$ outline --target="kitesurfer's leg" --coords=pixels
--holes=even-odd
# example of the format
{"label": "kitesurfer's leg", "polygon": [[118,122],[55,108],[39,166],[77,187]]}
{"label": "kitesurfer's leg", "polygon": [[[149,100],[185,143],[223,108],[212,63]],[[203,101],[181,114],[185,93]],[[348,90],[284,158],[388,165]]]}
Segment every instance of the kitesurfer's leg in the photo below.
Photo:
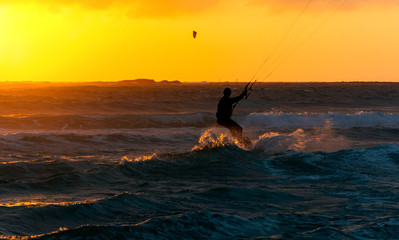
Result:
{"label": "kitesurfer's leg", "polygon": [[242,134],[243,130],[241,126],[236,123],[236,122],[231,119],[224,119],[222,120],[218,119],[217,122],[220,125],[225,127],[229,129],[232,135],[237,141],[242,142],[243,138],[242,139]]}
{"label": "kitesurfer's leg", "polygon": [[231,124],[229,129],[233,137],[238,140],[238,141],[242,143],[243,138],[242,135],[243,130],[241,126],[236,123],[235,121],[231,120]]}

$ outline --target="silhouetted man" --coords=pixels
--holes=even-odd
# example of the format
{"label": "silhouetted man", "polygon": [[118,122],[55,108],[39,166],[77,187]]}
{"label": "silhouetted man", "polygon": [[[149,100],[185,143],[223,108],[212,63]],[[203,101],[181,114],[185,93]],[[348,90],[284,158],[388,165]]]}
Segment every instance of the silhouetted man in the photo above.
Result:
{"label": "silhouetted man", "polygon": [[231,118],[234,109],[234,105],[237,103],[246,96],[247,92],[247,87],[246,87],[242,94],[234,98],[230,98],[231,93],[231,89],[229,88],[225,88],[223,92],[224,96],[219,101],[216,115],[218,124],[225,127],[229,129],[233,137],[237,139],[240,143],[243,143],[242,131],[242,127],[235,122]]}

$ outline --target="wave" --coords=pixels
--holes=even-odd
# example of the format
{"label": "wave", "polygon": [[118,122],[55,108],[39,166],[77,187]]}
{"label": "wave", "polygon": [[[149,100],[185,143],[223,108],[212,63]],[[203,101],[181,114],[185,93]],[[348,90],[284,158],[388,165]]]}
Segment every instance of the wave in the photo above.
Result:
{"label": "wave", "polygon": [[[74,185],[78,186],[87,181],[111,187],[113,178],[118,179],[133,178],[139,181],[153,179],[171,179],[190,180],[194,176],[213,176],[224,175],[239,176],[246,170],[251,171],[252,167],[264,159],[273,158],[280,155],[292,159],[293,154],[297,155],[295,162],[300,158],[307,159],[317,155],[316,160],[327,156],[326,161],[333,163],[342,158],[349,158],[345,164],[351,164],[355,161],[362,161],[379,162],[379,166],[383,166],[384,162],[390,165],[392,160],[398,157],[397,152],[399,148],[397,144],[381,145],[370,148],[348,148],[345,139],[337,138],[333,140],[328,130],[317,133],[307,133],[301,130],[286,134],[268,133],[261,135],[258,139],[253,141],[254,147],[249,150],[243,148],[238,145],[228,136],[224,136],[219,129],[209,129],[203,133],[201,141],[189,151],[181,153],[162,153],[156,151],[148,154],[136,153],[132,151],[125,155],[125,152],[98,152],[85,155],[80,153],[76,155],[45,154],[29,153],[9,154],[0,158],[0,183],[14,188],[34,191],[44,189],[55,191],[60,188],[68,189]],[[270,169],[274,169],[273,165]]]}
{"label": "wave", "polygon": [[112,129],[127,129],[150,128],[162,128],[185,127],[201,127],[213,124],[215,120],[214,114],[199,112],[198,113],[178,114],[116,114],[94,115],[67,115],[45,116],[41,115],[37,116],[33,115],[4,116],[0,117],[0,125],[2,129],[18,129],[31,131],[36,129],[65,131],[70,130]]}
{"label": "wave", "polygon": [[[17,132],[23,131],[27,132],[40,131],[57,131],[61,132],[82,131],[113,129],[140,129],[163,128],[206,128],[212,126],[216,126],[216,118],[214,113],[200,112],[195,113],[179,114],[117,114],[95,115],[69,115],[47,116],[4,116],[0,117],[1,132],[9,132],[13,130]],[[298,113],[269,112],[265,113],[254,113],[247,115],[236,115],[232,117],[245,128],[251,128],[268,129],[272,128],[281,129],[305,129],[322,127],[329,125],[334,128],[345,129],[359,127],[376,127],[399,128],[399,114],[379,112],[359,112],[350,114],[346,113]]]}
{"label": "wave", "polygon": [[[67,223],[68,228],[73,228],[85,224],[103,224],[109,222],[111,216],[116,216],[121,215],[125,212],[129,212],[128,216],[124,216],[137,221],[145,219],[146,212],[150,209],[161,211],[162,207],[161,204],[157,203],[138,193],[134,194],[125,192],[111,197],[100,198],[91,200],[73,201],[65,199],[56,199],[52,201],[47,199],[43,195],[41,200],[36,200],[34,196],[28,201],[11,202],[0,206],[0,209],[3,215],[2,218],[3,222],[0,228],[18,230],[21,235],[25,235],[40,234],[44,232],[50,232]],[[22,218],[18,227],[11,225],[7,226],[8,221],[4,221],[6,217],[13,214],[17,214]],[[47,218],[54,219],[50,222],[41,221],[40,219]],[[35,226],[31,226],[30,222],[35,222]],[[123,220],[122,216],[119,221]]]}
{"label": "wave", "polygon": [[243,119],[243,126],[247,127],[260,128],[295,129],[300,128],[304,129],[322,127],[328,125],[334,128],[339,128],[343,129],[359,127],[380,127],[399,128],[399,114],[376,112],[359,112],[351,114],[339,113],[299,113],[269,112],[267,113],[253,113]]}
{"label": "wave", "polygon": [[[71,227],[60,227],[55,231],[30,237],[29,239],[100,239],[282,239],[324,239],[332,236],[339,239],[360,239],[366,237],[376,239],[393,239],[397,231],[397,224],[398,218],[391,214],[385,215],[379,218],[363,219],[359,215],[355,220],[346,214],[338,216],[330,216],[322,214],[296,213],[281,213],[277,214],[261,212],[256,216],[242,216],[231,213],[230,214],[206,211],[192,211],[184,213],[148,218],[135,222],[104,224],[88,224]],[[10,236],[0,235],[4,239],[20,239],[20,236]]]}
{"label": "wave", "polygon": [[[115,159],[121,153],[141,154],[186,152],[192,150],[210,149],[219,147],[230,146],[246,149],[233,139],[227,129],[218,127],[202,128],[158,128],[136,129],[106,129],[51,131],[47,130],[36,130],[5,133],[0,135],[0,142],[2,162],[7,162],[8,155],[13,156],[19,153],[24,154],[57,154],[61,152],[66,156],[83,155],[81,156],[105,154],[111,159]],[[253,146],[252,150],[259,152],[269,152],[300,151],[304,152],[321,151],[331,152],[354,147],[362,147],[395,142],[399,141],[398,137],[398,130],[387,127],[383,128],[374,127],[363,130],[358,128],[342,131],[337,130],[330,120],[326,120],[325,125],[310,128],[278,129],[270,127],[271,131],[266,131],[258,124],[264,124],[266,119],[276,115],[259,115],[247,115],[249,119],[255,116],[258,126],[244,127],[244,134],[252,139]],[[286,124],[281,120],[280,126],[292,126],[295,124]],[[290,120],[296,119],[298,115],[288,115]],[[308,120],[312,118],[307,116]],[[296,124],[303,126],[305,124]]]}
{"label": "wave", "polygon": [[55,131],[49,131],[13,132],[0,134],[0,149],[1,147],[0,157],[9,154],[13,155],[18,154],[59,154],[67,156],[74,155],[95,155],[107,153],[117,154],[120,152],[140,152],[145,153],[151,151],[158,150],[163,152],[174,151],[172,152],[180,151],[191,148],[196,141],[202,129],[177,128],[169,128],[164,130],[160,129],[134,130],[120,129],[122,130],[109,130],[105,129],[84,131],[85,130]]}
{"label": "wave", "polygon": [[194,212],[150,219],[135,224],[113,225],[82,226],[74,229],[66,229],[49,234],[39,236],[33,239],[72,239],[76,236],[84,236],[84,238],[97,239],[106,239],[110,238],[125,239],[219,239],[246,238],[249,236],[261,238],[269,235],[273,227],[268,225],[276,221],[274,217],[252,218],[247,218],[229,214],[220,214],[219,213],[201,212]]}
{"label": "wave", "polygon": [[249,149],[244,146],[232,138],[231,134],[225,130],[217,128],[208,129],[202,133],[197,145],[193,147],[193,150],[203,150],[222,147],[236,147],[245,150],[249,150],[253,152],[259,152],[274,153],[292,151],[304,152],[321,151],[331,152],[347,148],[350,144],[349,140],[342,136],[337,134],[328,126],[311,131],[306,131],[299,129],[289,133],[275,132],[272,131],[262,134],[255,139],[251,140],[253,146]]}
{"label": "wave", "polygon": [[[142,155],[135,158],[127,156],[122,158],[120,163],[97,162],[96,158],[77,161],[76,159],[54,161],[45,157],[41,161],[19,162],[0,165],[0,179],[10,179],[2,182],[2,190],[6,190],[10,200],[3,198],[0,208],[0,236],[6,238],[16,233],[25,236],[49,233],[35,237],[39,239],[86,237],[103,239],[113,235],[121,237],[140,238],[145,236],[163,238],[183,235],[189,239],[198,236],[212,238],[240,238],[244,236],[263,237],[282,233],[280,224],[289,222],[298,227],[305,221],[311,225],[321,220],[325,223],[330,223],[331,219],[321,217],[326,210],[312,207],[313,216],[292,214],[296,210],[303,210],[303,202],[318,196],[306,187],[303,191],[299,188],[290,191],[284,188],[284,183],[298,182],[302,184],[316,183],[336,186],[326,199],[333,205],[340,199],[352,196],[362,196],[366,194],[368,198],[382,198],[395,208],[397,198],[384,188],[397,185],[398,157],[399,146],[394,144],[376,146],[371,148],[347,149],[329,153],[318,151],[308,153],[292,151],[273,153],[243,150],[234,145],[225,144],[224,146],[213,146],[178,154],[162,154]],[[282,207],[276,210],[282,217],[273,213],[265,216],[261,209],[277,205]],[[219,209],[219,212],[191,212],[202,206],[206,209]],[[20,220],[17,227],[9,219],[16,214]],[[318,224],[315,232],[325,233]],[[61,227],[62,231],[53,232]],[[127,191],[120,194],[120,189]],[[370,182],[377,185],[373,188]],[[233,208],[235,215],[230,214]],[[13,229],[12,232],[3,229]],[[328,232],[333,229],[324,229]],[[311,234],[306,231],[302,234]]]}
{"label": "wave", "polygon": [[357,184],[361,184],[373,181],[382,181],[388,184],[394,184],[398,179],[396,173],[399,168],[398,153],[399,145],[395,144],[379,145],[368,148],[346,149],[328,153],[329,152],[318,151],[306,153],[304,152],[289,152],[281,153],[270,158],[263,162],[265,169],[270,170],[268,174],[279,176],[283,176],[289,179],[302,180],[327,180],[338,184],[342,182]]}

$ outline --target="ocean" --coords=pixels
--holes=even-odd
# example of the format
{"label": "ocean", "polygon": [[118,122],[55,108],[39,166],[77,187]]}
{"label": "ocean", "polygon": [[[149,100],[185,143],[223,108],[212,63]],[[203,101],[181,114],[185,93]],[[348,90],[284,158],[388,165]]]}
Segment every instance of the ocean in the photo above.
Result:
{"label": "ocean", "polygon": [[224,88],[231,87],[233,96],[239,95],[246,83],[185,83],[181,84],[156,84],[132,86],[93,84],[72,86],[50,85],[30,85],[0,89],[0,239],[399,239],[399,84],[391,83],[256,83],[250,97],[237,105],[233,117],[244,129],[244,134],[252,140],[254,148],[246,149],[235,143],[228,130],[216,125],[215,111]]}

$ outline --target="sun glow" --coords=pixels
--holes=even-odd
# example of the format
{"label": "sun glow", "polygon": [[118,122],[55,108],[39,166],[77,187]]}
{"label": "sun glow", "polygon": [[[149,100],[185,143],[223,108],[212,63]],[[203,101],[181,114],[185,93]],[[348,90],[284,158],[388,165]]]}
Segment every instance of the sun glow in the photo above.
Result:
{"label": "sun glow", "polygon": [[[190,81],[225,81],[246,80],[254,74],[257,68],[279,43],[298,15],[305,2],[292,5],[274,1],[268,5],[259,1],[254,1],[250,4],[243,1],[204,1],[200,3],[189,1],[175,1],[173,5],[162,1],[145,2],[137,0],[133,2],[103,1],[96,2],[87,0],[56,3],[48,1],[21,1],[0,4],[0,81],[116,81],[125,79],[144,78]],[[271,67],[260,76],[260,80],[271,71],[277,69],[267,81],[330,81],[353,80],[397,80],[399,76],[393,63],[399,60],[399,49],[396,44],[399,39],[399,32],[393,23],[399,20],[399,7],[382,2],[378,8],[346,6],[335,14],[307,41],[294,51],[283,52],[283,45],[276,51],[284,61]],[[294,30],[301,31],[317,14],[309,10],[300,20]],[[332,11],[329,10],[318,19],[315,27]],[[195,40],[192,36],[192,30],[199,32]],[[289,44],[295,36],[286,40]],[[301,38],[293,46],[299,45]],[[310,35],[308,31],[302,38]],[[310,6],[316,9],[321,6]]]}

